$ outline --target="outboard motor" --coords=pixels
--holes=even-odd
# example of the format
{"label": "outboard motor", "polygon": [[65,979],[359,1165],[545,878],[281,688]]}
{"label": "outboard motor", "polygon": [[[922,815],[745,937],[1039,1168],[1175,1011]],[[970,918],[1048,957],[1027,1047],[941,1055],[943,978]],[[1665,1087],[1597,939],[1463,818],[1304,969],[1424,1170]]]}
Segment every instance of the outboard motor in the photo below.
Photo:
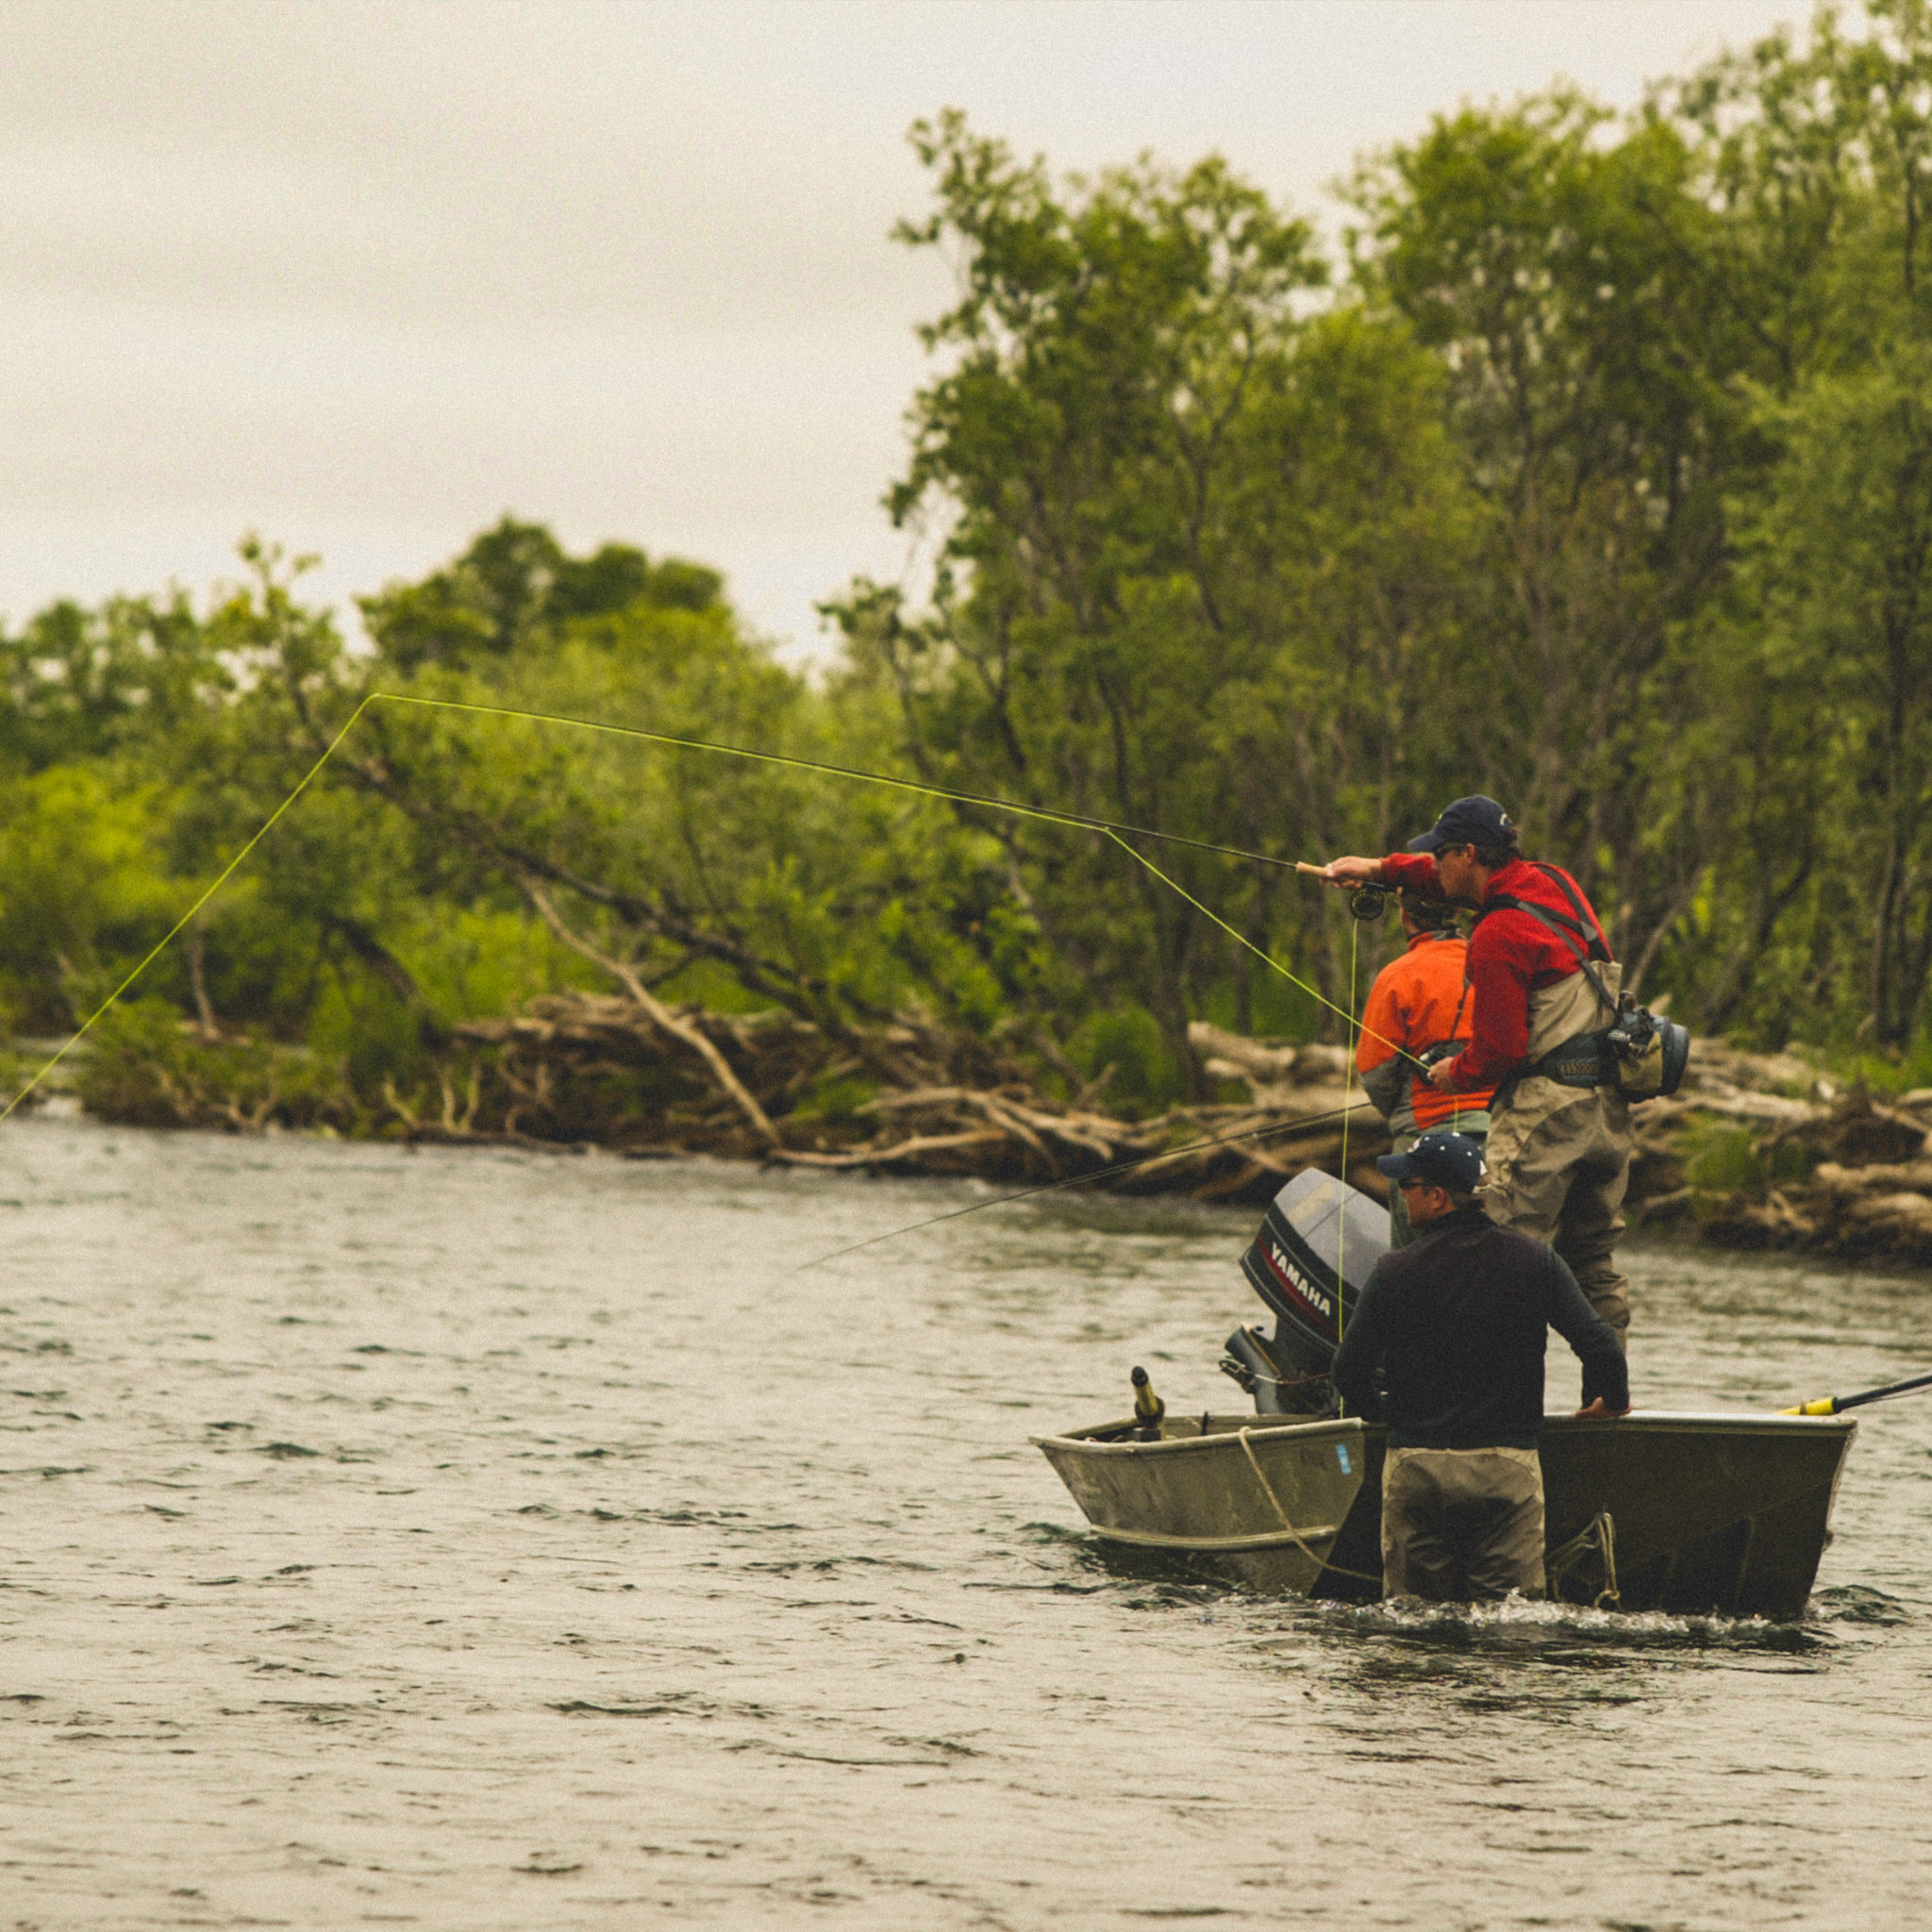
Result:
{"label": "outboard motor", "polygon": [[1371,1270],[1391,1245],[1388,1209],[1336,1177],[1309,1168],[1285,1185],[1271,1205],[1256,1241],[1242,1257],[1242,1273],[1277,1318],[1273,1336],[1264,1335],[1258,1325],[1244,1325],[1229,1338],[1222,1368],[1253,1393],[1258,1414],[1321,1414],[1334,1402],[1326,1375],[1341,1334]]}

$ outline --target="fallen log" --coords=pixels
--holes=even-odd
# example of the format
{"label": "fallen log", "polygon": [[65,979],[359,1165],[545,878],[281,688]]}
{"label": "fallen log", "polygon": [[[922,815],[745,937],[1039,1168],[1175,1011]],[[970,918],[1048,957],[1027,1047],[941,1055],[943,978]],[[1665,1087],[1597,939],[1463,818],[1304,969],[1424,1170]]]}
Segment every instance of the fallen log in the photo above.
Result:
{"label": "fallen log", "polygon": [[941,1136],[916,1136],[891,1145],[864,1148],[840,1156],[776,1147],[766,1157],[768,1164],[788,1164],[830,1169],[880,1168],[925,1158],[935,1154],[971,1146],[1002,1143],[1007,1137],[999,1131],[972,1131]]}

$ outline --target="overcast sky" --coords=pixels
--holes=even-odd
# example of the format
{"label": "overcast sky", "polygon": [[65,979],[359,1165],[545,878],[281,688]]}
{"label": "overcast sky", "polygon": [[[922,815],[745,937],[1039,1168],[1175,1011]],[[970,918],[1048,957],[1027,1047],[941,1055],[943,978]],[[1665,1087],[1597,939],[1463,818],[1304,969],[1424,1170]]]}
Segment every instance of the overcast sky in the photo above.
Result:
{"label": "overcast sky", "polygon": [[1183,163],[1215,148],[1282,201],[1313,213],[1356,155],[1419,131],[1431,113],[1572,78],[1609,102],[1805,12],[1790,0],[8,0],[0,11],[0,620],[15,623],[51,598],[218,579],[245,528],[325,558],[315,582],[330,600],[432,568],[505,510],[551,524],[573,549],[614,537],[716,564],[758,627],[809,649],[813,604],[857,572],[897,577],[908,560],[877,501],[904,459],[904,408],[923,369],[912,327],[948,294],[941,264],[887,241],[894,218],[924,209],[925,185],[903,138],[909,122],[949,104],[1058,168],[1093,168],[1148,149]]}

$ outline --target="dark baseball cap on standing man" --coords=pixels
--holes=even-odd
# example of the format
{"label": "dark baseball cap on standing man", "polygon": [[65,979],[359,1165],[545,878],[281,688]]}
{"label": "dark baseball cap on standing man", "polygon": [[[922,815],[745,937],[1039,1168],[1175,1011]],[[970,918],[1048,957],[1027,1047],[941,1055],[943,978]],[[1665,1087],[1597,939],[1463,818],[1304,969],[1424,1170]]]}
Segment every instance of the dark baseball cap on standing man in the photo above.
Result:
{"label": "dark baseball cap on standing man", "polygon": [[1457,799],[1442,811],[1433,828],[1407,842],[1407,851],[1433,854],[1446,845],[1468,844],[1493,846],[1506,845],[1515,824],[1499,802],[1480,794]]}
{"label": "dark baseball cap on standing man", "polygon": [[1459,1193],[1474,1193],[1484,1171],[1483,1154],[1472,1139],[1457,1132],[1438,1130],[1423,1135],[1407,1154],[1380,1157],[1376,1163],[1378,1171],[1394,1182],[1416,1181]]}

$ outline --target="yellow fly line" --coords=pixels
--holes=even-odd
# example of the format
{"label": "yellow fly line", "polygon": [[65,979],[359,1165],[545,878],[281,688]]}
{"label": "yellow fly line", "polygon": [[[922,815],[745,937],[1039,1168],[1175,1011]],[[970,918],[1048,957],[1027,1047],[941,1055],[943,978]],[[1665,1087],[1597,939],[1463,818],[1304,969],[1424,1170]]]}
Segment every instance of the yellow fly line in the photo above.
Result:
{"label": "yellow fly line", "polygon": [[[1348,1146],[1350,1112],[1345,1109],[1342,1116],[1341,1155],[1339,1161],[1340,1201],[1337,1228],[1337,1257],[1336,1325],[1338,1345],[1343,1334],[1345,1315],[1345,1246],[1348,1205]],[[1358,952],[1358,924],[1351,918],[1350,926],[1349,1009],[1350,1017],[1344,1076],[1344,1106],[1346,1109],[1352,1094],[1352,1081],[1357,1046],[1355,1015]]]}
{"label": "yellow fly line", "polygon": [[[681,737],[600,720],[464,701],[375,691],[366,695],[291,791],[184,913],[75,1031],[0,1109],[0,1121],[5,1121],[106,1014],[205,908],[316,779],[373,705],[387,704],[554,725],[629,739],[671,749],[707,752],[768,765],[877,785],[952,803],[966,803],[1074,829],[1101,832],[1222,930],[1303,992],[1345,1021],[1350,1030],[1349,1066],[1352,1074],[1356,1028],[1354,955],[1352,944],[1350,1008],[1338,1006],[1194,896],[1125,838],[1124,832],[1255,862],[1286,867],[1293,861],[1199,840],[778,753]],[[1405,1050],[1373,1032],[1370,1036],[1407,1058]]]}
{"label": "yellow fly line", "polygon": [[0,1109],[0,1121],[5,1121],[41,1082],[115,1004],[222,888],[313,781],[378,693],[365,697],[335,737],[289,794],[182,916],[65,1042],[51,1056]]}

